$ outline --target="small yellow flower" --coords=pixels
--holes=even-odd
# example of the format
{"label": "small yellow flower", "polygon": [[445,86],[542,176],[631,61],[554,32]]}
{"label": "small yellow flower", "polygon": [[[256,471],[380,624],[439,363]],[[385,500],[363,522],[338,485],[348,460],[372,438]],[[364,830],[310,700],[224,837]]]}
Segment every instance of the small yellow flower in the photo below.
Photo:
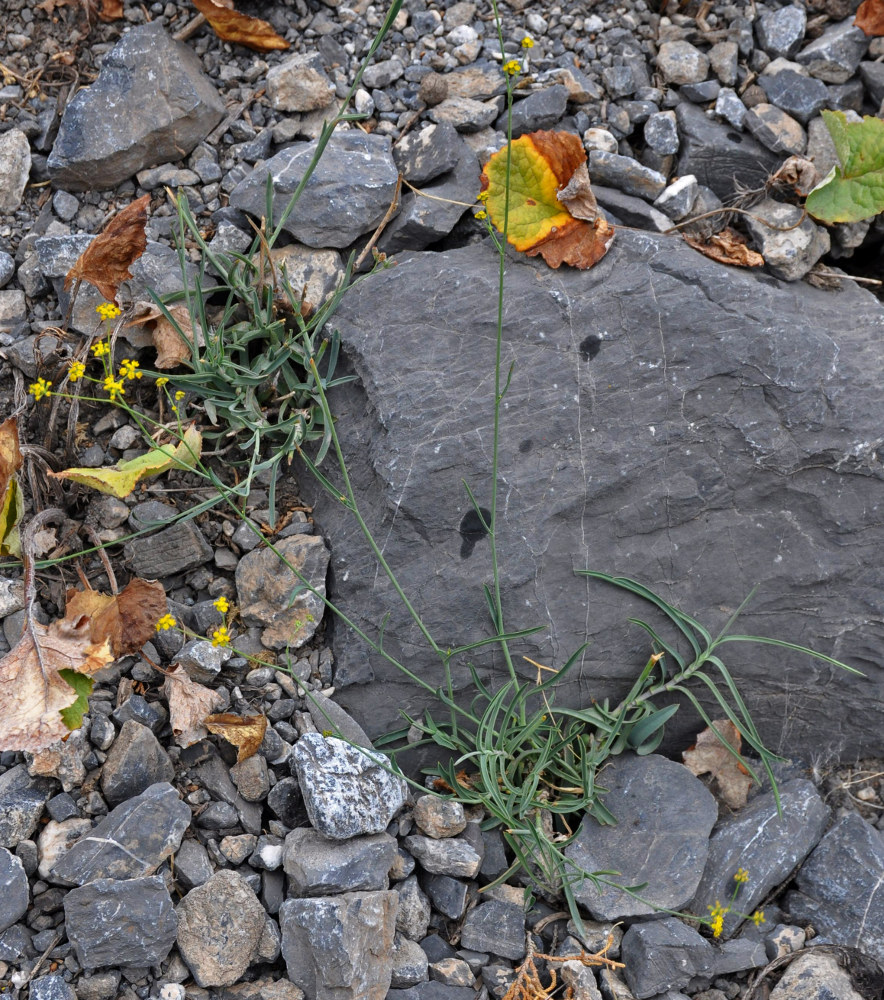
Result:
{"label": "small yellow flower", "polygon": [[734,876],[734,881],[740,884],[748,882],[749,878],[749,874],[744,868],[740,867],[737,871]]}
{"label": "small yellow flower", "polygon": [[750,918],[756,927],[765,922],[764,912],[760,910],[756,910],[751,916]]}
{"label": "small yellow flower", "polygon": [[519,74],[522,68],[520,62],[515,58],[504,63],[502,67],[502,72],[509,76],[514,76]]}
{"label": "small yellow flower", "polygon": [[102,303],[96,307],[96,312],[105,320],[113,319],[119,316],[122,310],[115,303]]}
{"label": "small yellow flower", "polygon": [[126,393],[122,379],[118,380],[114,379],[113,375],[108,375],[103,382],[103,387],[108,393],[112,402]]}
{"label": "small yellow flower", "polygon": [[123,359],[120,364],[120,373],[121,377],[131,380],[142,378],[143,374],[139,369],[139,362],[129,359]]}
{"label": "small yellow flower", "polygon": [[474,218],[481,221],[487,219],[487,212],[484,210],[480,210],[474,214]]}
{"label": "small yellow flower", "polygon": [[490,195],[490,190],[487,189],[480,192],[477,196],[477,200],[484,203],[489,199]]}
{"label": "small yellow flower", "polygon": [[529,49],[534,47],[534,43],[533,39],[529,36],[525,36],[521,41],[521,47],[525,49]]}
{"label": "small yellow flower", "polygon": [[109,354],[110,352],[110,347],[108,343],[104,341],[99,341],[92,346],[91,350],[95,357],[100,358]]}
{"label": "small yellow flower", "polygon": [[163,387],[168,383],[169,379],[166,377],[159,377],[156,381],[157,387]]}
{"label": "small yellow flower", "polygon": [[69,372],[69,379],[71,382],[75,382],[82,378],[86,371],[86,367],[84,363],[79,361],[75,361],[70,365]]}
{"label": "small yellow flower", "polygon": [[711,927],[714,938],[719,938],[723,931],[723,914],[720,914],[712,918]]}
{"label": "small yellow flower", "polygon": [[228,630],[226,626],[221,626],[212,633],[212,647],[225,646],[229,646],[231,639]]}
{"label": "small yellow flower", "polygon": [[175,618],[171,614],[167,613],[158,620],[155,625],[156,631],[165,631],[175,627],[177,623]]}
{"label": "small yellow flower", "polygon": [[40,377],[37,381],[29,386],[29,393],[38,401],[45,396],[51,396],[50,389],[53,383]]}
{"label": "small yellow flower", "polygon": [[213,606],[220,612],[225,615],[229,609],[229,603],[225,596],[221,596],[213,602]]}
{"label": "small yellow flower", "polygon": [[174,393],[174,397],[176,401],[180,401],[184,399],[185,395],[184,391],[179,390]]}

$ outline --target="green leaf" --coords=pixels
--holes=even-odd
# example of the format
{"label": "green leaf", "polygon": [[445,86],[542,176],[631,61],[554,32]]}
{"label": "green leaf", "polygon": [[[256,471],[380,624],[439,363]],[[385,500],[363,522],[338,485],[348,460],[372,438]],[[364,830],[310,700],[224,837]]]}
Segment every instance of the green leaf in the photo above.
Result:
{"label": "green leaf", "polygon": [[884,120],[866,115],[861,122],[848,122],[843,112],[823,111],[822,116],[832,138],[840,163],[807,195],[806,206],[808,214],[827,224],[855,222],[871,218],[884,210]]}
{"label": "green leaf", "polygon": [[68,707],[59,712],[66,727],[72,731],[82,726],[83,716],[88,710],[88,697],[92,690],[94,683],[93,678],[89,676],[70,669],[65,668],[58,671],[59,675],[66,683],[70,685],[76,695],[75,701]]}

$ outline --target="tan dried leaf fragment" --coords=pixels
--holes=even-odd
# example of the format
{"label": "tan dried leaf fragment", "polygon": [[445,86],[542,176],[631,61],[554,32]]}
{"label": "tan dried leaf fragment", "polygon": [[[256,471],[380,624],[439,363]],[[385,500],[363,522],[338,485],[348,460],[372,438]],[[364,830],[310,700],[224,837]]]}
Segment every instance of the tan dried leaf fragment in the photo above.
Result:
{"label": "tan dried leaf fragment", "polygon": [[696,776],[708,774],[713,778],[718,792],[724,803],[732,809],[738,809],[744,805],[753,780],[746,769],[721,743],[721,739],[725,740],[736,753],[740,752],[742,740],[739,730],[729,719],[713,720],[714,731],[709,726],[698,735],[695,745],[682,753],[685,766]]}
{"label": "tan dried leaf fragment", "polygon": [[151,195],[147,194],[133,202],[111,219],[100,234],[96,236],[67,273],[64,284],[65,291],[75,281],[85,281],[95,286],[108,301],[115,301],[121,283],[133,277],[128,269],[145,252],[147,241],[145,229]]}
{"label": "tan dried leaf fragment", "polygon": [[192,680],[180,664],[174,664],[170,671],[166,674],[163,689],[169,707],[170,721],[174,739],[177,745],[184,748],[208,736],[208,730],[203,724],[204,718],[222,706],[224,700],[218,691],[206,687]]}
{"label": "tan dried leaf fragment", "polygon": [[137,577],[132,579],[119,595],[109,595],[90,589],[80,591],[69,589],[66,596],[66,617],[73,617],[79,615],[87,616],[91,623],[91,636],[94,641],[108,640],[114,659],[137,652],[154,636],[156,623],[167,611],[167,601],[164,589],[158,581],[148,581]]}
{"label": "tan dried leaf fragment", "polygon": [[206,727],[210,732],[221,736],[230,743],[238,748],[237,763],[252,756],[257,752],[262,743],[267,726],[267,719],[265,715],[243,717],[229,713],[207,716],[203,721]]}
{"label": "tan dried leaf fragment", "polygon": [[712,235],[705,240],[684,236],[685,242],[704,255],[723,264],[735,266],[748,267],[762,266],[765,262],[762,255],[749,248],[744,238],[732,228],[726,228],[719,233]]}
{"label": "tan dried leaf fragment", "polygon": [[289,43],[276,32],[268,22],[238,12],[229,8],[216,0],[193,0],[194,5],[206,19],[214,31],[222,40],[241,44],[258,51],[280,50],[289,48]]}
{"label": "tan dried leaf fragment", "polygon": [[[124,325],[128,327],[143,327],[150,332],[154,346],[157,351],[156,367],[161,370],[173,369],[184,363],[190,362],[192,357],[191,345],[194,341],[194,331],[187,306],[175,304],[166,307],[178,326],[172,324],[158,307],[152,303],[137,301],[134,306],[134,317]],[[200,347],[205,346],[201,331],[197,335],[196,344]]]}
{"label": "tan dried leaf fragment", "polygon": [[91,619],[86,615],[68,616],[47,626],[41,625],[29,614],[22,637],[16,645],[0,662],[0,701],[4,723],[0,733],[0,750],[14,750],[36,752],[67,736],[69,731],[60,714],[77,700],[77,692],[60,675],[59,670],[68,670],[91,676],[114,659],[107,636],[97,641],[93,638]]}

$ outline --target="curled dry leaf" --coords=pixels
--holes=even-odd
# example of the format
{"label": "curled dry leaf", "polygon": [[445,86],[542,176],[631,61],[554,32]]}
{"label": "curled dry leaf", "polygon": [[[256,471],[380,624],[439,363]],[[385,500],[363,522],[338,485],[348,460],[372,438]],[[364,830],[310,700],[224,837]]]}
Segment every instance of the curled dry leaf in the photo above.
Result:
{"label": "curled dry leaf", "polygon": [[[748,792],[753,780],[744,766],[725,748],[712,728],[707,727],[698,736],[694,746],[683,752],[683,760],[686,767],[696,776],[708,774],[714,779],[717,790],[724,803],[732,809],[737,809],[745,805]],[[738,729],[729,719],[713,721],[712,725],[722,739],[726,740],[736,753],[740,751],[742,740]]]}
{"label": "curled dry leaf", "polygon": [[63,738],[81,723],[86,698],[92,686],[91,676],[114,659],[107,636],[97,642],[93,637],[91,619],[85,614],[70,615],[47,626],[40,625],[29,611],[23,633],[18,643],[0,662],[0,704],[3,714],[3,725],[0,729],[0,750],[8,750],[36,752]]}
{"label": "curled dry leaf", "polygon": [[762,266],[765,262],[763,256],[749,248],[744,237],[733,229],[728,227],[717,234],[713,234],[705,240],[684,236],[685,242],[704,255],[723,264],[745,267],[753,267]]}
{"label": "curled dry leaf", "polygon": [[121,18],[124,12],[122,0],[102,0],[98,14],[100,20],[107,22]]}
{"label": "curled dry leaf", "polygon": [[209,23],[214,31],[222,40],[237,43],[258,51],[282,50],[289,48],[289,43],[276,32],[268,22],[238,12],[225,6],[216,0],[193,0],[194,5]]}
{"label": "curled dry leaf", "polygon": [[868,36],[884,36],[884,0],[863,0],[857,11],[854,24],[861,29]]}
{"label": "curled dry leaf", "polygon": [[772,180],[781,180],[792,187],[795,192],[804,198],[820,181],[819,173],[813,162],[799,156],[790,156],[775,173]]}
{"label": "curled dry leaf", "polygon": [[224,700],[218,691],[206,687],[192,680],[180,664],[175,664],[166,675],[163,688],[169,707],[170,723],[176,744],[183,748],[191,745],[206,737],[209,733],[203,723],[205,717],[223,705]]}
{"label": "curled dry leaf", "polygon": [[[580,269],[589,269],[604,256],[613,241],[614,230],[599,214],[586,166],[586,154],[579,137],[566,132],[539,131],[517,138],[510,146],[511,153],[509,194],[508,242],[529,256],[541,255],[551,267],[556,268],[565,263]],[[489,217],[498,230],[503,230],[507,187],[507,151],[506,146],[490,158],[481,175],[481,185]]]}
{"label": "curled dry leaf", "polygon": [[80,591],[69,589],[66,596],[68,617],[87,616],[91,623],[91,639],[96,642],[107,638],[114,659],[137,652],[154,636],[156,623],[167,611],[167,601],[164,588],[156,581],[149,581],[136,577],[131,580],[119,595],[111,595],[90,589]]}
{"label": "curled dry leaf", "polygon": [[85,281],[95,286],[108,301],[115,301],[120,284],[132,277],[129,268],[144,252],[147,242],[145,229],[150,198],[148,193],[133,202],[114,216],[100,234],[96,236],[67,273],[64,285],[66,291],[74,281]]}
{"label": "curled dry leaf", "polygon": [[15,474],[21,466],[23,461],[20,449],[16,418],[12,417],[0,424],[0,556],[10,555],[16,557],[21,555],[20,535],[18,526],[23,513],[23,503],[20,489]]}
{"label": "curled dry leaf", "polygon": [[[142,326],[149,330],[157,352],[156,367],[161,370],[173,369],[183,363],[190,363],[192,356],[191,346],[194,342],[194,332],[189,311],[185,305],[175,304],[166,307],[176,324],[171,323],[156,304],[139,301],[134,304],[134,317],[124,325],[130,327]],[[197,336],[197,346],[201,347],[205,344],[200,332]]]}
{"label": "curled dry leaf", "polygon": [[261,745],[267,728],[267,719],[265,715],[251,716],[238,716],[229,712],[205,717],[203,723],[210,732],[221,736],[230,743],[238,748],[237,763],[254,755]]}

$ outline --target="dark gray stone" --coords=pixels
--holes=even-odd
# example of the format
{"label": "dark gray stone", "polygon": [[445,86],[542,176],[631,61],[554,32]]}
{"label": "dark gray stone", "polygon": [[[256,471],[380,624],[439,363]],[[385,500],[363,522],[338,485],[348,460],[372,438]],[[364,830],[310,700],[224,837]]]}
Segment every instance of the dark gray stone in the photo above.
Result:
{"label": "dark gray stone", "polygon": [[435,910],[452,920],[459,920],[465,912],[468,900],[469,886],[464,882],[446,875],[429,875],[423,882],[423,887]]}
{"label": "dark gray stone", "polygon": [[126,561],[137,575],[143,578],[156,579],[191,570],[214,558],[214,551],[193,520],[184,520],[149,535],[133,539],[125,544],[124,553]]}
{"label": "dark gray stone", "polygon": [[[859,73],[862,83],[865,87],[873,104],[879,106],[884,99],[884,63],[880,62],[864,61],[859,64]],[[830,92],[834,88],[829,88]]]}
{"label": "dark gray stone", "polygon": [[597,890],[588,879],[575,889],[575,897],[596,920],[618,920],[625,917],[651,915],[663,908],[677,911],[693,898],[706,865],[709,836],[718,814],[716,801],[700,780],[683,766],[656,754],[641,756],[629,754],[614,759],[604,771],[604,804],[618,822],[604,827],[588,815],[583,818],[576,839],[566,848],[565,855],[586,872],[615,871],[619,874],[607,878],[616,885],[632,886],[647,883],[637,898],[609,885]]}
{"label": "dark gray stone", "polygon": [[158,21],[131,29],[105,58],[97,82],[79,91],[66,106],[57,137],[47,164],[53,183],[69,190],[90,190],[113,187],[145,167],[183,159],[220,122],[226,107],[207,77],[202,73],[199,59],[189,46],[173,40]]}
{"label": "dark gray stone", "polygon": [[807,16],[803,8],[796,5],[788,5],[777,10],[767,11],[760,16],[756,22],[756,36],[760,47],[772,57],[780,56],[791,59],[797,52],[804,38],[806,28]]}
{"label": "dark gray stone", "polygon": [[830,248],[830,238],[827,230],[804,215],[800,208],[767,198],[753,206],[752,215],[746,217],[746,224],[755,246],[764,257],[766,265],[773,275],[785,281],[797,281],[804,277],[807,273]]}
{"label": "dark gray stone", "polygon": [[176,880],[184,889],[188,890],[204,884],[212,875],[214,870],[205,847],[195,839],[184,839],[175,855],[173,869]]}
{"label": "dark gray stone", "polygon": [[83,968],[90,969],[109,966],[153,966],[165,960],[175,942],[178,923],[172,901],[162,875],[122,880],[100,878],[67,892],[64,898],[65,926],[67,935],[79,963]]}
{"label": "dark gray stone", "polygon": [[710,840],[708,861],[695,896],[689,907],[690,911],[704,917],[708,915],[708,907],[730,899],[735,888],[734,875],[741,866],[749,873],[749,881],[741,886],[733,911],[725,915],[722,937],[727,940],[743,922],[739,912],[750,915],[775,887],[781,884],[819,842],[828,821],[829,811],[811,781],[796,778],[779,788],[782,812],[779,816],[773,792],[757,796],[736,813],[725,817],[719,822]]}
{"label": "dark gray stone", "polygon": [[389,254],[405,250],[421,250],[449,234],[464,213],[479,189],[480,170],[475,154],[455,132],[452,148],[459,154],[455,168],[444,176],[422,185],[421,191],[430,197],[408,190],[403,194],[400,212],[383,233],[378,243],[378,249]]}
{"label": "dark gray stone", "polygon": [[282,938],[281,946],[289,977],[311,1000],[385,1000],[391,982],[396,912],[398,897],[394,891],[348,893],[326,898],[288,900],[282,904],[279,915]]}
{"label": "dark gray stone", "polygon": [[28,878],[21,859],[4,848],[0,848],[0,934],[13,925],[27,912],[29,901],[29,889]]}
{"label": "dark gray stone", "polygon": [[676,119],[674,111],[666,111],[653,114],[646,120],[643,133],[646,143],[654,150],[662,155],[668,155],[676,153],[679,147],[679,142]]}
{"label": "dark gray stone", "polygon": [[721,88],[714,109],[716,115],[722,118],[739,131],[743,130],[747,108],[736,92],[728,88]]}
{"label": "dark gray stone", "polygon": [[[334,134],[303,192],[296,209],[288,217],[284,229],[300,242],[316,248],[339,248],[347,246],[361,235],[373,231],[387,212],[394,196],[398,173],[391,154],[389,138],[353,130]],[[265,163],[256,167],[230,194],[230,204],[258,218],[264,215],[266,179],[269,172],[273,179],[273,223],[278,223],[292,194],[304,175],[316,148],[316,142],[297,144],[282,150]]]}
{"label": "dark gray stone", "polygon": [[427,956],[418,943],[396,933],[394,940],[393,961],[391,976],[391,987],[395,989],[404,989],[428,980],[428,960]]}
{"label": "dark gray stone", "polygon": [[149,703],[140,695],[132,694],[113,712],[111,717],[122,727],[128,722],[132,722],[156,734],[161,731],[166,721],[166,716],[161,705],[157,703]]}
{"label": "dark gray stone", "polygon": [[696,200],[698,191],[698,183],[696,177],[692,175],[685,175],[672,182],[654,202],[654,207],[663,212],[672,220],[678,221],[684,218],[692,209]]}
{"label": "dark gray stone", "polygon": [[710,963],[703,971],[703,975],[722,976],[751,969],[764,967],[769,962],[763,941],[746,937],[740,937],[731,940],[713,942],[713,952],[710,958]]}
{"label": "dark gray stone", "polygon": [[153,874],[164,860],[176,851],[191,820],[191,809],[178,798],[176,790],[169,783],[157,783],[141,794],[116,807],[86,835],[76,842],[54,866],[51,873],[53,880],[66,884],[81,885],[100,878],[131,879]]}
{"label": "dark gray stone", "polygon": [[852,78],[843,84],[827,84],[828,98],[827,104],[829,109],[855,112],[859,114],[862,110],[865,98],[865,90],[862,79]]}
{"label": "dark gray stone", "polygon": [[806,67],[812,76],[829,83],[841,84],[847,82],[856,72],[869,47],[870,39],[860,28],[855,26],[853,15],[841,22],[828,26],[818,38],[811,42],[797,54],[796,61]]}
{"label": "dark gray stone", "polygon": [[711,962],[712,946],[694,930],[673,916],[631,926],[624,935],[621,945],[621,960],[625,965],[623,972],[628,986],[638,1000],[687,986],[694,976],[701,975]]}
{"label": "dark gray stone", "polygon": [[701,185],[707,186],[723,199],[732,198],[739,186],[757,188],[762,186],[779,161],[778,157],[751,137],[736,132],[730,127],[710,120],[700,108],[683,101],[676,109],[681,143],[677,171],[679,175],[694,174]]}
{"label": "dark gray stone", "polygon": [[431,913],[431,906],[428,898],[421,888],[416,875],[412,874],[393,886],[399,897],[396,921],[396,930],[407,938],[416,941],[423,939],[427,934]]}
{"label": "dark gray stone", "polygon": [[614,187],[629,195],[653,201],[666,188],[666,179],[660,172],[644,166],[631,158],[593,148],[589,154],[589,174],[593,183]]}
{"label": "dark gray stone", "polygon": [[334,737],[324,737],[318,733],[306,733],[296,744],[293,753],[293,763],[311,824],[321,833],[333,839],[345,839],[359,835],[383,832],[404,803],[406,791],[405,781],[389,772],[390,763],[386,755],[353,747]]}
{"label": "dark gray stone", "polygon": [[685,84],[680,88],[679,92],[680,96],[689,101],[696,104],[707,104],[717,99],[721,89],[721,85],[718,80],[707,80],[702,82]]}
{"label": "dark gray stone", "polygon": [[52,779],[38,777],[30,778],[25,764],[18,764],[0,775],[0,847],[13,848],[22,840],[29,839],[36,829],[46,803],[58,786]]}
{"label": "dark gray stone", "polygon": [[[651,612],[609,586],[573,574],[574,565],[616,572],[648,583],[715,631],[756,584],[759,588],[742,629],[815,645],[871,673],[865,680],[765,647],[721,647],[763,738],[778,744],[787,718],[789,743],[797,757],[837,747],[841,755],[879,746],[882,696],[876,680],[884,619],[884,572],[852,557],[849,538],[866,547],[884,541],[874,510],[882,476],[872,444],[881,435],[877,356],[884,311],[874,296],[849,284],[837,293],[780,284],[768,276],[723,268],[670,237],[619,230],[609,253],[591,271],[554,270],[514,255],[508,260],[503,371],[516,364],[502,425],[501,462],[509,493],[497,527],[507,618],[516,627],[545,622],[547,631],[518,644],[519,653],[560,664],[588,639],[590,643],[560,697],[585,706],[588,698],[623,697],[646,659],[649,647],[643,631],[625,631],[627,617]],[[473,531],[465,480],[486,505],[491,400],[484,418],[476,394],[493,364],[498,259],[486,243],[444,253],[414,254],[352,289],[335,315],[346,359],[361,380],[333,390],[333,411],[360,505],[408,593],[418,593],[430,630],[452,646],[486,637],[487,610],[478,580],[491,572],[487,540]],[[345,611],[378,623],[389,613],[384,647],[436,686],[444,679],[382,577],[350,514],[301,474],[298,483],[321,531],[334,539],[332,597]],[[341,704],[371,736],[400,726],[399,708],[414,714],[433,702],[382,658],[370,653],[378,683],[337,692]],[[696,733],[697,719],[687,708],[668,723],[670,742]],[[480,649],[471,655],[481,675],[496,685],[503,674]],[[456,661],[452,679],[458,697],[471,698],[468,668]],[[335,652],[365,648],[348,629],[334,629]],[[822,690],[830,680],[839,686],[836,700]],[[415,340],[415,329],[433,329],[433,338]],[[432,296],[414,297],[416,287],[435,289]],[[536,671],[516,658],[528,681]]]}
{"label": "dark gray stone", "polygon": [[786,908],[794,921],[811,923],[816,931],[833,944],[854,946],[884,964],[884,901],[879,890],[884,877],[884,839],[879,832],[857,814],[848,814],[839,820],[822,839],[801,868],[796,879],[797,890],[786,894]]}
{"label": "dark gray stone", "polygon": [[[320,732],[330,728],[345,741],[372,749],[371,741],[365,732],[345,710],[335,702],[318,691],[313,691],[307,703],[307,708],[314,724]],[[338,672],[339,664],[336,664],[335,677],[336,687],[338,683]]]}
{"label": "dark gray stone", "polygon": [[204,885],[191,890],[178,905],[178,950],[199,986],[228,986],[238,981],[251,963],[259,958],[258,953],[267,918],[261,903],[242,875],[232,870],[217,871]]}
{"label": "dark gray stone", "polygon": [[272,811],[286,826],[293,827],[301,825],[307,818],[304,802],[299,783],[296,778],[290,777],[279,780],[270,791],[267,797],[267,804]]}
{"label": "dark gray stone", "polygon": [[[562,84],[555,84],[514,103],[512,111],[512,133],[513,139],[537,130],[548,129],[558,124],[565,113],[568,99],[568,88]],[[499,131],[505,132],[507,126],[506,115],[500,115],[494,127]]]}
{"label": "dark gray stone", "polygon": [[480,904],[469,911],[462,925],[461,938],[461,946],[474,951],[485,952],[515,961],[519,961],[524,958],[526,946],[525,921],[525,912],[523,907],[498,900],[490,900]]}
{"label": "dark gray stone", "polygon": [[481,854],[466,840],[462,837],[439,840],[419,835],[412,835],[404,838],[403,844],[425,871],[434,874],[442,874],[458,877],[473,878],[479,871],[482,860]]}
{"label": "dark gray stone", "polygon": [[454,986],[433,980],[419,984],[407,989],[392,989],[387,994],[387,1000],[475,1000],[476,992],[472,987]]}
{"label": "dark gray stone", "polygon": [[829,94],[827,86],[820,80],[799,73],[791,69],[784,69],[774,75],[762,75],[758,82],[772,104],[783,110],[798,121],[805,124],[828,104]]}
{"label": "dark gray stone", "polygon": [[197,825],[201,828],[214,831],[223,830],[230,830],[237,826],[238,817],[236,809],[227,802],[210,802],[199,815],[196,820]]}
{"label": "dark gray stone", "polygon": [[343,842],[330,840],[310,828],[303,827],[292,831],[286,836],[283,860],[283,866],[289,879],[289,889],[292,896],[325,896],[344,892],[386,889],[388,885],[388,874],[396,858],[396,839],[385,833],[352,838]]}
{"label": "dark gray stone", "polygon": [[62,822],[67,819],[75,817],[79,815],[79,811],[71,795],[66,792],[61,792],[48,801],[47,806],[47,811],[52,819],[58,822]]}
{"label": "dark gray stone", "polygon": [[454,169],[458,162],[461,147],[463,143],[454,127],[447,123],[431,125],[421,131],[407,134],[393,147],[392,154],[397,167],[405,179],[411,183],[420,186]]}
{"label": "dark gray stone", "polygon": [[615,100],[632,95],[637,88],[635,78],[631,67],[624,65],[616,65],[602,69],[601,75],[602,81],[609,97]]}
{"label": "dark gray stone", "polygon": [[70,985],[66,982],[61,973],[53,973],[35,978],[29,986],[28,1000],[77,1000],[78,995]]}
{"label": "dark gray stone", "polygon": [[616,225],[626,225],[661,233],[672,226],[669,218],[642,198],[626,194],[622,190],[593,183],[592,190],[608,221]]}
{"label": "dark gray stone", "polygon": [[149,787],[159,782],[171,782],[174,777],[174,766],[159,742],[150,730],[133,719],[124,723],[109,752],[101,773],[101,787],[105,798],[112,806],[138,795]]}
{"label": "dark gray stone", "polygon": [[239,820],[245,832],[256,835],[260,834],[262,829],[262,809],[260,804],[246,801],[238,791],[231,778],[229,769],[219,757],[214,755],[199,765],[192,771],[196,781],[211,793],[213,797],[229,804],[236,809]]}

